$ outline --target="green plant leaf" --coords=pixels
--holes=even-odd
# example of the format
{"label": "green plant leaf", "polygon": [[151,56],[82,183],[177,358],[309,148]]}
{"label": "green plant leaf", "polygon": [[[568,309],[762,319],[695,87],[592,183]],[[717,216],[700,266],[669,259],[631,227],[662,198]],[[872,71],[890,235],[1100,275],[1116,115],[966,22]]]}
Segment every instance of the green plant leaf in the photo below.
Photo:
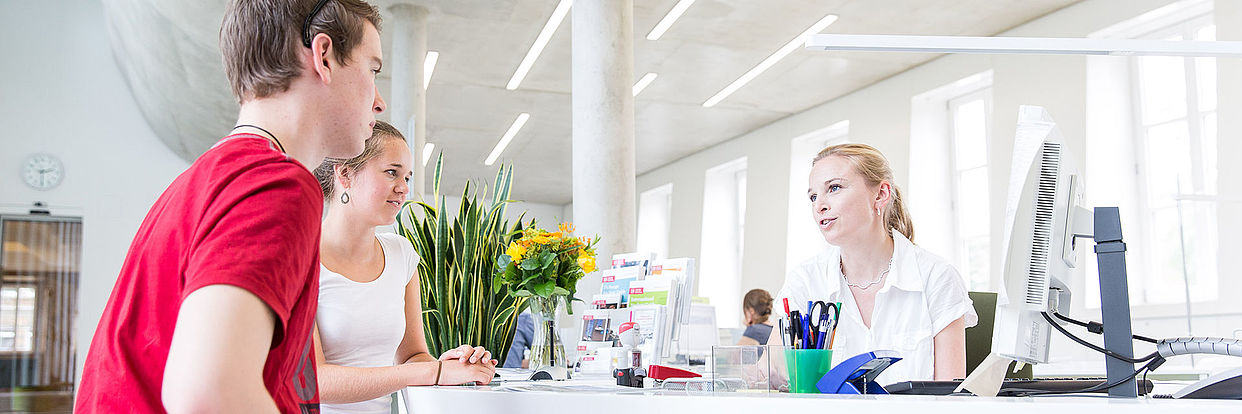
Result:
{"label": "green plant leaf", "polygon": [[539,268],[545,268],[553,264],[554,260],[556,259],[556,255],[554,252],[545,250],[539,258]]}
{"label": "green plant leaf", "polygon": [[512,263],[512,258],[506,254],[502,254],[497,257],[496,262],[496,267],[498,270],[498,272],[501,272]]}
{"label": "green plant leaf", "polygon": [[[433,178],[433,195],[429,202],[405,202],[397,217],[397,233],[408,240],[421,258],[417,271],[424,322],[424,332],[430,353],[438,354],[464,343],[501,351],[509,349],[518,314],[527,307],[526,298],[532,294],[529,288],[510,284],[519,280],[520,270],[504,252],[508,244],[515,236],[508,231],[522,231],[526,226],[524,212],[514,224],[504,218],[504,208],[507,204],[512,166],[501,166],[496,176],[507,178],[495,188],[489,189],[467,183],[459,208],[452,210],[446,208],[446,198],[441,189],[444,155],[441,151]],[[496,357],[504,362],[506,352],[497,352]],[[479,200],[480,195],[493,195],[492,200]]]}
{"label": "green plant leaf", "polygon": [[533,294],[543,297],[547,297],[551,296],[555,287],[556,287],[554,281],[550,280],[546,280],[531,284],[531,289]]}
{"label": "green plant leaf", "polygon": [[524,260],[520,263],[520,269],[529,271],[536,270],[540,268],[540,262],[537,260],[532,260],[528,259]]}

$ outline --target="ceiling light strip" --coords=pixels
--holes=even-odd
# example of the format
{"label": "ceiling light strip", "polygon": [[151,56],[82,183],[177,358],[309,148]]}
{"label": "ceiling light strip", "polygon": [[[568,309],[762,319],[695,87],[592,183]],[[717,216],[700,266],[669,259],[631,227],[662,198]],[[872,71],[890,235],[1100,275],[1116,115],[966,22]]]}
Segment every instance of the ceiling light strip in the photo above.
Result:
{"label": "ceiling light strip", "polygon": [[696,0],[680,0],[657,24],[645,37],[649,40],[658,40]]}
{"label": "ceiling light strip", "polygon": [[556,7],[548,20],[506,86],[506,89],[511,90],[517,89],[557,29],[564,19],[571,7],[573,0],[561,0]]}
{"label": "ceiling light strip", "polygon": [[750,70],[716,94],[703,103],[702,107],[712,107],[745,85],[789,54],[803,45],[807,38],[822,31],[838,19],[837,15],[829,14],[819,20]]}
{"label": "ceiling light strip", "polygon": [[639,94],[651,83],[655,80],[658,74],[653,72],[649,72],[639,79],[633,87],[633,96],[637,96]]}
{"label": "ceiling light strip", "polygon": [[520,113],[513,123],[493,149],[485,161],[485,165],[492,166],[497,159],[524,125],[530,117],[529,113]]}
{"label": "ceiling light strip", "polygon": [[1027,54],[1100,55],[1125,56],[1181,56],[1204,57],[1242,57],[1242,41],[1184,41],[1124,39],[1076,38],[991,37],[879,35],[815,35],[808,38],[805,48],[813,50],[848,51],[871,51],[937,53]]}
{"label": "ceiling light strip", "polygon": [[428,51],[425,58],[424,67],[424,90],[428,87],[438,60],[439,54],[437,51]]}

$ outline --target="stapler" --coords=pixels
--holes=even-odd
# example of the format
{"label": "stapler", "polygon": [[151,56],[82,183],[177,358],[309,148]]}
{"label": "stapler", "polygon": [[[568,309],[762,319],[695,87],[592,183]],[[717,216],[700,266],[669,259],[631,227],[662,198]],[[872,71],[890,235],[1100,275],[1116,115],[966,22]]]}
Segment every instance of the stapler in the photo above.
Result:
{"label": "stapler", "polygon": [[886,390],[880,385],[874,381],[885,369],[901,359],[895,351],[875,351],[854,356],[842,362],[825,374],[816,384],[817,389],[822,393],[831,394],[887,394]]}

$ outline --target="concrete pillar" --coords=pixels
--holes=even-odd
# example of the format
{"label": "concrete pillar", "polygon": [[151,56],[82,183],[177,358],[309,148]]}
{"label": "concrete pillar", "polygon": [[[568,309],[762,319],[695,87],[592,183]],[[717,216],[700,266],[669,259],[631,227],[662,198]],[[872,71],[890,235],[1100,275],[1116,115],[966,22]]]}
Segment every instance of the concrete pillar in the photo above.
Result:
{"label": "concrete pillar", "polygon": [[[613,253],[632,251],[636,246],[634,117],[632,89],[633,78],[633,57],[632,0],[594,0],[574,2],[572,14],[572,85],[573,213],[578,235],[598,235],[603,238],[597,247],[599,268],[608,268]],[[588,302],[599,289],[599,276],[585,278],[578,286],[578,297]]]}
{"label": "concrete pillar", "polygon": [[422,168],[423,149],[426,142],[426,96],[423,84],[424,72],[424,62],[427,51],[427,8],[405,3],[398,3],[388,8],[392,15],[391,21],[385,22],[392,34],[392,56],[386,59],[385,69],[392,72],[391,93],[387,98],[392,124],[405,135],[412,154],[414,176],[411,181],[408,199],[420,199],[425,192],[426,168]]}

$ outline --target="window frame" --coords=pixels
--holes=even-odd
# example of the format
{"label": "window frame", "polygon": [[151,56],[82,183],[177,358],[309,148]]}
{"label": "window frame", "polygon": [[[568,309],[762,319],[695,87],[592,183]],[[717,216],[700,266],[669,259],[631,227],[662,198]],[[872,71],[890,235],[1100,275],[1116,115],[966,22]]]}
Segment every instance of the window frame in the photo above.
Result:
{"label": "window frame", "polygon": [[[951,227],[954,241],[953,251],[958,263],[964,268],[958,269],[967,284],[968,290],[994,291],[994,267],[990,246],[987,256],[987,263],[982,286],[975,286],[976,280],[970,272],[968,259],[967,241],[961,232],[961,225],[964,220],[961,205],[961,180],[964,169],[960,168],[957,157],[958,133],[956,126],[956,116],[959,109],[966,104],[978,100],[983,101],[984,111],[983,117],[984,125],[985,162],[981,165],[969,169],[984,169],[988,178],[986,200],[990,201],[992,197],[991,184],[991,170],[993,163],[990,151],[992,146],[992,82],[987,82],[945,99],[946,123],[946,137],[950,146],[949,157],[945,166],[950,170],[950,209],[954,222]],[[991,216],[985,228],[989,247],[996,239],[992,233]],[[991,211],[990,204],[987,209]]]}
{"label": "window frame", "polygon": [[[33,354],[38,350],[41,343],[41,336],[39,326],[42,317],[41,304],[42,288],[38,282],[22,281],[10,281],[8,277],[4,277],[0,284],[0,292],[7,289],[14,289],[15,296],[13,313],[15,311],[14,322],[12,326],[14,335],[14,343],[12,349],[0,348],[0,356],[8,357],[17,356],[27,357]],[[22,350],[17,347],[18,337],[21,333],[20,322],[22,311],[20,307],[21,291],[24,287],[33,290],[33,303],[30,311],[31,317],[29,350]],[[0,331],[4,330],[5,326],[0,326]],[[22,278],[22,276],[16,276],[13,278]]]}
{"label": "window frame", "polygon": [[[813,148],[816,153],[826,147],[850,142],[849,136],[850,120],[840,120],[820,129],[790,139],[789,161],[791,166],[789,174],[789,189],[786,224],[786,253],[785,262],[786,268],[790,269],[813,256],[799,257],[792,247],[799,241],[791,239],[795,233],[793,229],[812,225],[806,221],[810,216],[806,214],[810,207],[806,195],[806,175],[795,176],[794,172],[802,170],[793,168],[794,163],[809,162],[817,154],[810,154],[807,158],[806,148]],[[820,236],[814,243],[826,243]],[[795,218],[802,216],[802,220]],[[814,233],[818,235],[818,229]]]}
{"label": "window frame", "polygon": [[[1205,118],[1215,114],[1219,123],[1219,108],[1217,103],[1211,110],[1203,111],[1199,101],[1200,88],[1199,67],[1202,58],[1181,57],[1185,92],[1185,113],[1179,117],[1148,123],[1144,112],[1145,94],[1141,57],[1131,57],[1127,63],[1131,100],[1131,120],[1134,131],[1135,171],[1137,186],[1138,227],[1143,237],[1139,241],[1146,252],[1162,252],[1155,233],[1156,229],[1152,211],[1170,207],[1153,204],[1149,178],[1155,173],[1148,160],[1152,151],[1150,129],[1185,121],[1192,188],[1175,190],[1171,207],[1177,209],[1179,226],[1184,225],[1182,201],[1188,201],[1215,203],[1219,188],[1210,193],[1198,190],[1205,187],[1204,153],[1203,153]],[[1152,29],[1139,32],[1134,38],[1164,39],[1178,35],[1183,39],[1193,39],[1200,29],[1216,25],[1213,12],[1210,10],[1156,26]],[[1156,255],[1145,255],[1140,259],[1145,270],[1140,275],[1137,298],[1132,298],[1135,306],[1177,305],[1183,301],[1160,301],[1152,299],[1150,284],[1157,278]],[[1189,270],[1186,266],[1186,245],[1178,247],[1183,256],[1182,277],[1178,284],[1189,283]],[[1215,297],[1202,299],[1184,298],[1190,303],[1207,303],[1219,300],[1219,293]],[[1216,285],[1220,285],[1220,271],[1216,268],[1212,276]],[[1210,221],[1218,224],[1219,214]],[[1219,175],[1215,181],[1219,187]],[[1219,134],[1214,138],[1219,141]]]}

